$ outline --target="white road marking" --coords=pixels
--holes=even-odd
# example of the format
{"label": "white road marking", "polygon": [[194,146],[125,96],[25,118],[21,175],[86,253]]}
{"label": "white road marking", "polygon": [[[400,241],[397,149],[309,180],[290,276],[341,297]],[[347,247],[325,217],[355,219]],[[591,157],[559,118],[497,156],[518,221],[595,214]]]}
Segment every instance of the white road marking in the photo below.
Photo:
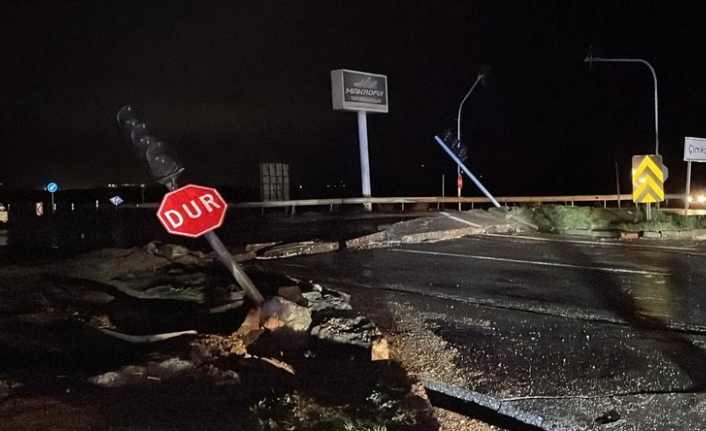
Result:
{"label": "white road marking", "polygon": [[493,234],[489,233],[480,235],[480,236],[497,237],[502,237],[508,239],[522,239],[538,241],[583,244],[606,246],[615,246],[639,248],[654,250],[666,250],[685,251],[689,252],[693,251],[697,251],[697,249],[693,247],[654,246],[642,244],[634,244],[619,242],[610,242],[581,240],[572,240],[536,237],[516,235]]}
{"label": "white road marking", "polygon": [[439,256],[456,257],[470,259],[495,261],[553,267],[557,267],[577,269],[592,270],[611,273],[633,274],[640,275],[654,275],[661,276],[670,275],[666,272],[660,272],[615,268],[588,266],[568,264],[555,262],[551,262],[535,261],[497,257],[483,256],[452,253],[428,251],[403,249],[392,249],[389,251],[407,253],[432,255]]}

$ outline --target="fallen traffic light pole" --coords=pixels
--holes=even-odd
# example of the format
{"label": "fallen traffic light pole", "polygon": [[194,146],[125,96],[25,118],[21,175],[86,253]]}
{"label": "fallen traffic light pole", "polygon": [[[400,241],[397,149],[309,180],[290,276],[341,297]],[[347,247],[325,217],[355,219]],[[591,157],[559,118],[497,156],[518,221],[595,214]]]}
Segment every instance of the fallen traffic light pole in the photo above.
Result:
{"label": "fallen traffic light pole", "polygon": [[[153,136],[147,124],[141,121],[132,106],[126,105],[116,114],[119,126],[130,133],[130,137],[140,156],[148,162],[152,177],[158,182],[166,186],[170,191],[165,197],[158,213],[160,220],[169,233],[195,238],[203,235],[220,260],[230,272],[249,298],[258,306],[264,304],[264,298],[252,281],[238,264],[233,260],[232,256],[214,230],[222,224],[227,205],[215,189],[189,185],[179,189],[176,180],[185,170],[174,157],[164,143]],[[162,211],[167,204],[177,208],[180,203],[191,222],[199,224],[194,232],[177,231],[176,228],[181,226],[187,218],[180,215],[182,221],[177,225],[169,215],[179,214],[176,209],[165,210],[166,216],[161,217]],[[221,212],[218,217],[208,219],[202,216],[217,211]],[[205,212],[200,209],[197,202],[201,202]]]}

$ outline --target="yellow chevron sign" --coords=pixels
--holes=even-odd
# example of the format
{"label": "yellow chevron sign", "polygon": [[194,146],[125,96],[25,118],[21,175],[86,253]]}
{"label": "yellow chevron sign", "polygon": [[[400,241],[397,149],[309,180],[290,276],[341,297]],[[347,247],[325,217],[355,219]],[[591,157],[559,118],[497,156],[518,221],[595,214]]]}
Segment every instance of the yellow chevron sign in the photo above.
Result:
{"label": "yellow chevron sign", "polygon": [[654,203],[664,201],[664,173],[662,167],[662,157],[659,155],[643,155],[641,156],[633,156],[632,161],[633,201],[637,203]]}

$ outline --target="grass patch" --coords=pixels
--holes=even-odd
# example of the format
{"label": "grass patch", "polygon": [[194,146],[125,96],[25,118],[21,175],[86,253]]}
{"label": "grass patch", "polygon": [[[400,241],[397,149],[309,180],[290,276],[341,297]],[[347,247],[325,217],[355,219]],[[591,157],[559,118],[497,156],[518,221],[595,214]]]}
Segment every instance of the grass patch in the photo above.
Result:
{"label": "grass patch", "polygon": [[317,403],[312,399],[297,392],[274,398],[264,399],[249,408],[253,417],[253,430],[270,431],[292,430],[301,431],[393,431],[412,430],[415,420],[407,409],[402,405],[402,401],[381,392],[374,391],[366,400],[365,405],[351,406],[325,406]]}
{"label": "grass patch", "polygon": [[649,231],[653,232],[670,231],[680,231],[704,228],[705,221],[703,217],[686,217],[682,215],[677,215],[667,214],[657,211],[653,211],[653,218],[649,221],[635,221],[628,223],[619,223],[616,228],[627,231]]}
{"label": "grass patch", "polygon": [[542,206],[524,207],[518,209],[519,215],[529,222],[539,227],[540,231],[551,232],[567,229],[587,229],[591,230],[606,229],[617,224],[624,220],[624,216],[615,212],[601,208],[583,207],[575,207],[555,205]]}
{"label": "grass patch", "polygon": [[662,213],[656,210],[652,211],[653,219],[649,221],[644,221],[644,215],[643,211],[609,209],[590,207],[577,207],[554,205],[547,205],[543,206],[523,207],[517,209],[518,215],[528,222],[538,226],[541,232],[555,232],[563,230],[609,230],[613,229],[633,232],[646,231],[658,232],[663,231],[681,231],[706,228],[706,217],[686,217],[682,215]]}

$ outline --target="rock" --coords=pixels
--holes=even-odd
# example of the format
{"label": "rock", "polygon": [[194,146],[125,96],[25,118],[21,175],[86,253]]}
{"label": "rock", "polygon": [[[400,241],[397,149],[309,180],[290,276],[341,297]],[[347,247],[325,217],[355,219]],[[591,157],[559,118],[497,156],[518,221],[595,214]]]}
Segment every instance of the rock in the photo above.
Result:
{"label": "rock", "polygon": [[88,325],[97,328],[114,328],[108,316],[104,314],[94,315],[90,317],[88,321]]}
{"label": "rock", "polygon": [[270,299],[263,304],[261,318],[263,322],[272,317],[276,317],[287,327],[295,331],[307,331],[312,322],[311,313],[309,309],[295,304],[277,296]]}
{"label": "rock", "polygon": [[272,331],[285,326],[285,323],[276,316],[269,316],[271,317],[267,318],[263,324],[263,328],[267,329],[271,331]]}
{"label": "rock", "polygon": [[351,295],[342,291],[334,289],[328,288],[325,289],[321,291],[324,296],[329,295],[337,297],[349,304],[350,304],[351,299]]}
{"label": "rock", "polygon": [[159,254],[168,258],[172,260],[176,260],[182,257],[186,256],[190,254],[190,252],[187,248],[182,246],[169,244],[166,244],[158,248],[158,252]]}
{"label": "rock", "polygon": [[308,307],[310,308],[312,312],[318,312],[330,310],[352,310],[352,307],[342,298],[331,295],[320,296],[317,300],[309,301]]}
{"label": "rock", "polygon": [[383,337],[379,337],[373,341],[371,349],[371,361],[384,360],[389,360],[390,358],[389,348],[387,340]]}
{"label": "rock", "polygon": [[277,295],[289,301],[302,306],[306,306],[308,302],[302,295],[301,289],[297,286],[286,286],[277,288]]}
{"label": "rock", "polygon": [[161,362],[151,362],[144,366],[139,366],[131,365],[123,367],[116,371],[109,372],[88,378],[89,382],[95,385],[108,388],[120,387],[129,384],[134,384],[143,382],[147,380],[159,381],[188,374],[196,370],[196,366],[192,362],[176,358],[171,358]]}
{"label": "rock", "polygon": [[240,356],[246,356],[248,353],[241,337],[235,334],[228,335],[230,336],[210,335],[203,336],[191,344],[192,350],[191,358],[198,363],[205,363],[217,358],[228,357],[233,355]]}
{"label": "rock", "polygon": [[190,361],[184,360],[177,358],[171,358],[155,365],[160,371],[168,373],[178,373],[194,369],[195,365]]}
{"label": "rock", "polygon": [[318,300],[322,298],[322,294],[318,291],[313,291],[309,292],[305,292],[301,295],[309,302],[317,301]]}
{"label": "rock", "polygon": [[158,254],[158,249],[156,243],[157,242],[152,241],[142,248],[147,254],[156,255]]}
{"label": "rock", "polygon": [[611,423],[616,422],[620,419],[620,415],[615,409],[611,409],[611,410],[596,418],[595,421],[596,422],[600,424],[607,424]]}
{"label": "rock", "polygon": [[318,312],[332,310],[351,310],[350,301],[351,296],[344,292],[328,288],[324,288],[319,285],[313,285],[314,291],[302,293],[302,295],[308,302],[308,306],[312,312]]}
{"label": "rock", "polygon": [[261,318],[261,308],[255,308],[249,312],[240,328],[236,331],[235,336],[241,339],[245,347],[255,342],[263,332],[264,332],[260,326]]}
{"label": "rock", "polygon": [[89,382],[95,385],[108,388],[109,387],[119,387],[124,385],[127,383],[127,379],[120,373],[116,372],[108,372],[103,374],[88,378]]}
{"label": "rock", "polygon": [[204,265],[210,258],[203,253],[190,250],[185,247],[173,244],[166,244],[158,245],[153,242],[143,248],[146,252],[156,256],[161,256],[171,261],[189,265]]}
{"label": "rock", "polygon": [[380,336],[379,331],[373,322],[363,316],[359,316],[354,318],[342,317],[331,317],[327,318],[321,323],[313,327],[311,331],[311,335],[320,339],[333,342],[358,346],[367,349],[371,349],[374,341]]}

